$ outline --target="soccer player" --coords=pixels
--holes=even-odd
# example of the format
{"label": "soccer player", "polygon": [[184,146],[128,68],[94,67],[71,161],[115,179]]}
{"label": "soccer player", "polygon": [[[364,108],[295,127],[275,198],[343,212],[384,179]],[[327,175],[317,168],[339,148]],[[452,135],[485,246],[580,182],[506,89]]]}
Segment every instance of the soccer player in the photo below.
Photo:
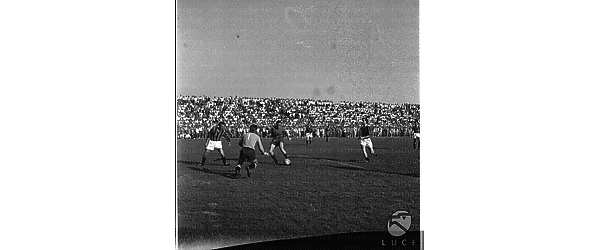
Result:
{"label": "soccer player", "polygon": [[306,128],[305,130],[306,134],[305,135],[306,141],[306,145],[312,144],[312,142],[313,134],[314,130],[311,124],[309,123]]}
{"label": "soccer player", "polygon": [[416,149],[420,149],[420,130],[418,122],[413,125],[412,131],[413,129],[413,148]]}
{"label": "soccer player", "polygon": [[239,142],[239,146],[243,148],[240,150],[238,162],[235,171],[238,176],[240,174],[241,168],[244,162],[250,162],[250,165],[246,167],[247,175],[249,178],[251,175],[251,170],[257,167],[258,162],[256,158],[255,149],[257,143],[262,154],[269,155],[264,149],[260,138],[257,133],[258,126],[254,124],[250,126],[250,131],[242,135],[242,138]]}
{"label": "soccer player", "polygon": [[367,147],[370,149],[370,153],[373,155],[377,156],[373,148],[373,145],[370,136],[370,129],[368,125],[367,124],[367,119],[364,119],[362,125],[359,130],[360,138],[360,142],[362,149],[366,162],[370,162],[370,160],[366,149]]}
{"label": "soccer player", "polygon": [[223,150],[221,139],[224,136],[230,146],[231,136],[228,131],[225,130],[225,122],[220,121],[218,125],[214,127],[209,131],[209,135],[207,140],[205,144],[205,150],[202,159],[201,166],[205,166],[206,155],[212,151],[212,150],[217,149],[222,159],[223,165],[228,166],[230,165],[226,160]]}
{"label": "soccer player", "polygon": [[269,154],[274,161],[275,164],[279,164],[274,152],[275,147],[279,147],[279,148],[283,155],[286,160],[288,159],[287,154],[284,148],[283,142],[285,137],[288,137],[289,140],[292,140],[281,125],[281,121],[278,120],[274,126],[270,129],[270,134],[272,138],[272,139],[270,147]]}

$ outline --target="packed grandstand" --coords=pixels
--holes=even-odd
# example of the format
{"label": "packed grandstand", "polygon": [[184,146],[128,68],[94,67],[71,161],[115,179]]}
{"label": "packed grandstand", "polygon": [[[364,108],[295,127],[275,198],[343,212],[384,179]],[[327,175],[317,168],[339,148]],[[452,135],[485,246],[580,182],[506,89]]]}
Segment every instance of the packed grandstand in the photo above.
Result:
{"label": "packed grandstand", "polygon": [[266,137],[266,130],[279,119],[293,137],[300,137],[305,134],[304,130],[310,122],[315,129],[314,135],[321,138],[327,133],[329,137],[357,137],[360,122],[366,118],[373,129],[373,136],[386,137],[411,136],[414,128],[419,126],[420,114],[420,105],[405,103],[401,104],[368,102],[334,102],[325,100],[272,98],[233,97],[177,96],[177,139],[186,139],[206,138],[208,132],[218,121],[224,121],[234,138],[246,132],[251,124],[259,125],[259,135]]}

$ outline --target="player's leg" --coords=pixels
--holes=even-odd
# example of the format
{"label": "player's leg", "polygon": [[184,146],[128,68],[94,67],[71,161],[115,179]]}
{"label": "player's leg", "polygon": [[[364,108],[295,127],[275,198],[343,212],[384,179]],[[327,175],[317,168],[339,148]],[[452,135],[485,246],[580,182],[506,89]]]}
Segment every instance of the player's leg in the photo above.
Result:
{"label": "player's leg", "polygon": [[275,144],[272,142],[271,141],[269,152],[268,150],[269,155],[274,155]]}
{"label": "player's leg", "polygon": [[413,148],[416,149],[420,149],[420,137],[415,137],[413,143]]}
{"label": "player's leg", "polygon": [[413,135],[413,149],[417,149],[417,145],[420,149],[420,138],[419,134],[415,133]]}
{"label": "player's leg", "polygon": [[209,140],[208,144],[206,145],[205,150],[202,157],[201,166],[204,166],[206,161],[206,155],[210,153],[213,149],[214,151],[215,143],[215,142]]}
{"label": "player's leg", "polygon": [[416,149],[417,138],[414,136],[413,137],[413,149]]}
{"label": "player's leg", "polygon": [[257,164],[257,160],[256,159],[252,161],[251,160],[249,166],[246,167],[247,175],[249,177],[251,177],[251,170],[255,168],[256,168]]}
{"label": "player's leg", "polygon": [[241,168],[245,160],[244,148],[240,149],[238,160],[238,164],[236,166],[235,171],[236,175],[239,175],[241,170]]}
{"label": "player's leg", "polygon": [[223,149],[224,148],[217,148],[217,152],[218,151],[220,155],[224,166],[228,166],[231,164],[227,163],[227,162]]}
{"label": "player's leg", "polygon": [[246,157],[250,163],[250,165],[246,167],[247,175],[249,177],[251,177],[251,170],[257,167],[257,164],[258,162],[256,158],[255,150],[248,150],[246,153]]}
{"label": "player's leg", "polygon": [[369,159],[366,148],[367,144],[366,143],[366,139],[362,139],[361,137],[360,142],[360,143],[363,155],[366,161],[369,162]]}
{"label": "player's leg", "polygon": [[207,148],[206,148],[202,156],[201,166],[204,166],[206,161],[206,155],[212,151],[213,150],[211,150]]}
{"label": "player's leg", "polygon": [[279,148],[283,155],[285,159],[288,159],[287,152],[285,151],[283,141],[280,141],[279,144]]}
{"label": "player's leg", "polygon": [[275,164],[278,164],[278,162],[274,152],[274,150],[276,146],[275,142],[272,142],[270,146],[269,154],[273,160]]}
{"label": "player's leg", "polygon": [[368,155],[367,151],[366,146],[365,144],[361,144],[363,155],[366,161],[369,162],[370,160],[368,156]]}
{"label": "player's leg", "polygon": [[370,153],[373,155],[377,156],[377,154],[375,153],[372,141],[369,138],[367,141],[367,144],[366,144],[369,149],[370,149]]}

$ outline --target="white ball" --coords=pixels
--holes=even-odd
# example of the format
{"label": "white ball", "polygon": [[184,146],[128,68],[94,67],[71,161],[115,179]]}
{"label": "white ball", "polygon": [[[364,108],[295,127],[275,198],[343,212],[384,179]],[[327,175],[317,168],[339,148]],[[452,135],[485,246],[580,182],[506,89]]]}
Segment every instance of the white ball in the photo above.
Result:
{"label": "white ball", "polygon": [[291,161],[289,159],[285,159],[285,161],[284,161],[286,165],[290,165]]}

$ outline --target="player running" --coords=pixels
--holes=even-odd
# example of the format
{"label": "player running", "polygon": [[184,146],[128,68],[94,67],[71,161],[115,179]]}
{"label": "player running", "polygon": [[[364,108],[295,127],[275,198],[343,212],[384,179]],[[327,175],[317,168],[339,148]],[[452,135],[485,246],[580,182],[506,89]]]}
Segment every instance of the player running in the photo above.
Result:
{"label": "player running", "polygon": [[228,131],[225,130],[225,122],[220,121],[218,125],[212,128],[209,132],[209,137],[205,144],[205,150],[202,157],[202,161],[200,165],[203,166],[205,165],[206,155],[212,151],[212,150],[217,149],[222,159],[223,165],[228,166],[230,165],[226,160],[223,150],[222,142],[221,141],[221,137],[225,137],[225,138],[230,146],[231,136]]}
{"label": "player running", "polygon": [[274,148],[278,147],[282,153],[285,159],[288,160],[288,157],[286,151],[285,151],[283,142],[285,137],[289,137],[288,138],[290,141],[291,139],[287,133],[281,125],[281,121],[277,120],[275,124],[270,130],[270,134],[272,138],[271,144],[270,147],[269,154],[274,161],[275,164],[279,164],[274,152]]}
{"label": "player running", "polygon": [[314,131],[314,129],[310,123],[309,123],[306,128],[305,131],[306,145],[312,144],[313,135]]}
{"label": "player running", "polygon": [[418,123],[415,123],[413,126],[412,131],[413,129],[413,148],[416,149],[420,149],[420,128]]}
{"label": "player running", "polygon": [[262,154],[269,155],[264,149],[260,138],[257,133],[258,126],[254,124],[250,126],[250,131],[242,135],[242,138],[239,142],[239,146],[242,147],[240,151],[239,156],[238,163],[235,170],[237,176],[240,174],[241,168],[244,162],[250,162],[250,165],[246,167],[247,175],[249,178],[251,175],[251,170],[257,167],[258,162],[256,158],[255,148],[257,143]]}
{"label": "player running", "polygon": [[370,136],[370,129],[368,125],[367,124],[367,119],[364,119],[362,124],[359,130],[360,136],[360,142],[362,149],[366,162],[370,162],[370,161],[366,148],[369,147],[370,151],[371,154],[377,156],[373,148],[373,145]]}

